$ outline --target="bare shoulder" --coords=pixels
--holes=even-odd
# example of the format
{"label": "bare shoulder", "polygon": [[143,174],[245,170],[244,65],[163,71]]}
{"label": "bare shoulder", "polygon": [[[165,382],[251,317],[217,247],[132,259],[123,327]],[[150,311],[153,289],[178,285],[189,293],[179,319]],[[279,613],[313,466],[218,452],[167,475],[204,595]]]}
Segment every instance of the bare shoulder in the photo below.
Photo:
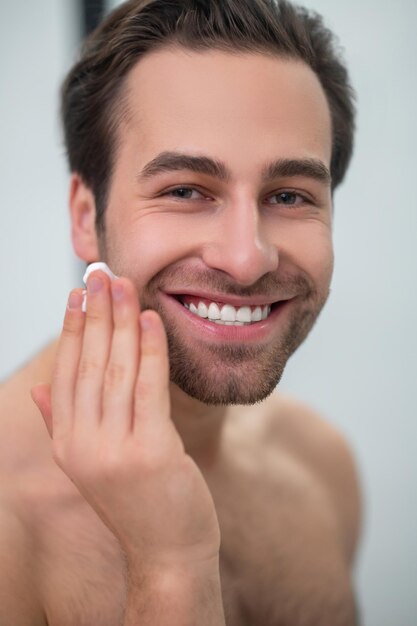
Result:
{"label": "bare shoulder", "polygon": [[30,396],[30,384],[23,378],[17,376],[4,383],[0,389],[0,488],[2,492],[10,486],[7,482],[7,477],[13,476],[14,488],[18,486],[20,478],[27,475],[27,470],[35,464],[39,458],[39,445],[43,438],[43,427],[41,417]]}
{"label": "bare shoulder", "polygon": [[30,396],[30,386],[36,382],[38,375],[42,380],[43,372],[34,359],[18,371],[0,385],[0,571],[0,624],[13,624],[17,626],[44,626],[46,621],[42,606],[39,587],[39,557],[34,529],[35,508],[32,504],[39,501],[46,474],[45,469],[48,465],[50,455],[47,454],[47,435],[46,430]]}
{"label": "bare shoulder", "polygon": [[12,472],[15,479],[24,472],[26,476],[29,469],[33,472],[35,466],[50,459],[50,444],[48,435],[42,418],[30,395],[31,387],[38,382],[49,382],[54,354],[56,349],[56,343],[52,343],[34,357],[0,385],[0,477],[6,473]]}
{"label": "bare shoulder", "polygon": [[308,469],[320,482],[327,491],[340,523],[346,549],[346,554],[349,564],[353,563],[360,536],[362,512],[362,504],[359,478],[353,451],[345,436],[334,426],[306,405],[288,396],[275,393],[267,408],[265,415],[265,435],[270,445],[283,448],[298,462]]}
{"label": "bare shoulder", "polygon": [[36,551],[30,526],[27,522],[24,501],[25,483],[32,484],[24,478],[28,475],[27,470],[31,464],[30,445],[30,434],[25,432],[23,425],[23,415],[28,412],[25,410],[24,387],[13,378],[0,386],[0,560],[1,564],[0,581],[0,624],[14,624],[18,626],[45,626],[45,620],[37,587],[36,562]]}
{"label": "bare shoulder", "polygon": [[45,360],[42,354],[34,359],[0,386],[0,503],[7,502],[31,534],[35,534],[36,523],[42,516],[42,509],[49,497],[57,494],[64,497],[69,488],[73,488],[72,484],[57,467],[53,461],[50,438],[41,415],[31,397],[30,391],[35,382],[48,381],[48,372],[45,367]]}
{"label": "bare shoulder", "polygon": [[45,626],[46,622],[40,599],[40,595],[36,585],[36,557],[31,538],[19,517],[9,504],[0,499],[0,560],[2,564],[0,576],[0,624],[13,624],[17,626]]}

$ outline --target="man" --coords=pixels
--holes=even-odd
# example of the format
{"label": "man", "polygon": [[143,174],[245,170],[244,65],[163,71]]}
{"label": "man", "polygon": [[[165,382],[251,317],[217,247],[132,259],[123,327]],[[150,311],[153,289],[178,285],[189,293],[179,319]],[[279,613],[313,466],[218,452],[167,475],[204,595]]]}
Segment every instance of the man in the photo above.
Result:
{"label": "man", "polygon": [[[1,397],[1,625],[188,626],[302,625],[351,626],[357,623],[351,572],[360,526],[360,495],[351,454],[341,435],[307,408],[274,392],[287,360],[307,335],[327,299],[333,264],[331,233],[334,189],[343,179],[352,152],[353,104],[347,74],[320,19],[287,3],[264,0],[132,0],[118,8],[92,36],[63,87],[63,117],[71,174],[70,205],[74,250],[86,263],[105,261],[118,278],[112,280],[102,271],[91,272],[87,285],[87,312],[82,311],[82,289],[71,291],[61,336],[2,386]],[[46,431],[29,391],[47,425]]]}

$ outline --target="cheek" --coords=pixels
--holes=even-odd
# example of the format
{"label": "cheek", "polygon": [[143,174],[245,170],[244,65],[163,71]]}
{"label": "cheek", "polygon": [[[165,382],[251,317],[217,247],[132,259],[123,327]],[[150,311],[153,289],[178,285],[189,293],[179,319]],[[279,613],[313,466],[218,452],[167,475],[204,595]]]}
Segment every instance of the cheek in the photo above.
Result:
{"label": "cheek", "polygon": [[139,289],[143,288],[153,277],[165,268],[179,260],[190,253],[190,248],[193,238],[190,234],[189,229],[183,228],[173,216],[148,215],[126,225],[119,223],[118,228],[113,230],[112,247],[109,257],[113,257],[117,263],[120,271],[134,279]]}
{"label": "cheek", "polygon": [[328,224],[318,221],[312,222],[299,222],[292,225],[288,228],[286,233],[281,231],[281,259],[287,258],[310,276],[318,289],[322,289],[327,291],[333,272],[334,258],[331,228]]}

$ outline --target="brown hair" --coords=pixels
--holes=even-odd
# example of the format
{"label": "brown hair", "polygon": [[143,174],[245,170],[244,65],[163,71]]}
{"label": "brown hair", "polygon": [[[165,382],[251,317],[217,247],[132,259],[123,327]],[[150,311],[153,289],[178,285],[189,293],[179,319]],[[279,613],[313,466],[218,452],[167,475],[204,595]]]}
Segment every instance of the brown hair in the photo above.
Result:
{"label": "brown hair", "polygon": [[285,0],[129,0],[114,10],[86,40],[79,60],[70,71],[62,87],[62,116],[66,148],[71,171],[77,172],[94,193],[96,204],[96,227],[98,233],[104,232],[104,216],[111,176],[117,152],[117,126],[126,110],[123,89],[125,76],[141,57],[153,50],[175,44],[194,50],[218,49],[230,52],[261,52],[304,61],[317,74],[328,100],[332,121],[332,146],[331,169],[333,189],[343,181],[352,153],[355,122],[354,94],[334,36],[324,25],[320,16]]}

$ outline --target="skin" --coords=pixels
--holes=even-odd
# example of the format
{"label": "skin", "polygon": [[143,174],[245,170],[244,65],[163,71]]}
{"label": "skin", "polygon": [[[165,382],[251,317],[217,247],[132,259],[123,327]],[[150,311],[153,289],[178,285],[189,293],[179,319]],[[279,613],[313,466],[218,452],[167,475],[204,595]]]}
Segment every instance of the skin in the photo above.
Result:
{"label": "skin", "polygon": [[[207,438],[217,440],[216,434],[227,415],[227,407],[213,407],[201,402],[209,380],[209,396],[229,404],[231,400],[241,404],[263,400],[276,386],[288,357],[305,335],[327,298],[333,266],[331,230],[332,212],[330,185],[306,177],[282,178],[262,183],[261,170],[270,162],[280,158],[316,158],[329,167],[331,154],[331,126],[327,102],[315,74],[304,64],[256,55],[234,56],[215,51],[200,55],[176,49],[154,53],[137,64],[128,78],[130,114],[120,129],[120,146],[112,180],[106,216],[106,237],[99,241],[94,228],[94,199],[77,175],[73,176],[71,190],[72,237],[76,254],[86,261],[105,260],[117,275],[130,277],[137,288],[142,308],[153,308],[160,314],[172,344],[169,357],[175,361],[178,353],[183,357],[170,379],[174,381],[188,379],[186,393],[172,384],[172,416],[186,446],[207,447]],[[165,309],[157,289],[183,288],[184,284],[198,289],[202,284],[210,292],[264,295],[277,300],[284,294],[301,296],[265,346],[238,346],[240,361],[225,357],[225,351],[186,333],[184,328],[175,333],[175,322]],[[223,160],[233,176],[228,183],[186,171],[167,173],[138,183],[136,179],[146,164],[162,152],[171,150]],[[277,198],[266,198],[291,188],[314,202],[307,205],[297,195],[296,206],[277,206]],[[194,186],[204,194],[193,193],[195,200],[180,200],[163,193],[175,186]],[[306,287],[296,288],[292,283],[301,276],[317,292],[313,301],[303,302]],[[295,340],[288,337],[292,319],[296,324],[306,309],[308,320]],[[190,362],[197,373],[190,382]],[[231,383],[239,390],[232,396]],[[154,241],[164,241],[164,246],[156,246]]]}
{"label": "skin", "polygon": [[[103,259],[120,278],[112,283],[103,272],[95,272],[89,277],[87,315],[81,313],[81,289],[71,292],[61,337],[33,367],[46,383],[32,387],[32,396],[44,418],[52,444],[53,461],[87,507],[95,512],[109,534],[98,533],[105,544],[116,539],[126,561],[128,578],[124,624],[155,624],[189,624],[197,615],[199,625],[243,623],[225,620],[219,571],[220,542],[229,546],[227,509],[221,504],[241,487],[244,467],[253,464],[254,455],[268,455],[273,441],[280,444],[283,456],[273,444],[274,469],[243,496],[241,502],[255,502],[255,490],[270,484],[272,474],[282,477],[284,485],[292,485],[299,475],[285,459],[302,457],[301,468],[314,468],[314,480],[308,479],[308,493],[317,495],[308,524],[313,529],[317,506],[329,518],[318,555],[333,555],[330,537],[341,537],[346,563],[352,559],[358,531],[358,497],[352,462],[344,444],[318,420],[284,404],[269,401],[289,356],[304,339],[327,299],[333,266],[331,181],[305,175],[264,177],[266,167],[279,159],[312,160],[329,169],[331,154],[330,111],[316,75],[302,63],[264,56],[165,49],[141,59],[127,78],[129,114],[120,124],[118,148],[106,212],[105,235],[99,238],[95,232],[95,198],[76,173],[71,178],[70,200],[73,248],[86,263]],[[245,297],[265,296],[265,302],[289,299],[265,341],[220,345],[190,329],[165,301],[163,290],[199,290],[203,284],[205,291]],[[164,151],[214,158],[227,168],[228,178],[183,169],[144,176],[148,163]],[[222,486],[234,465],[240,468],[233,489]],[[326,454],[311,447],[306,432],[323,443]],[[345,566],[334,556],[338,576],[347,585]],[[29,369],[17,384],[21,389],[34,375]],[[246,597],[253,595],[254,616],[259,594],[247,587]],[[348,617],[333,624],[353,624],[352,612]],[[87,511],[75,526],[86,525]],[[251,406],[264,400],[266,410]],[[261,500],[253,505],[258,511],[266,504]],[[276,522],[271,522],[271,537],[276,535]],[[309,517],[300,510],[294,519]],[[232,519],[242,519],[236,510]]]}

